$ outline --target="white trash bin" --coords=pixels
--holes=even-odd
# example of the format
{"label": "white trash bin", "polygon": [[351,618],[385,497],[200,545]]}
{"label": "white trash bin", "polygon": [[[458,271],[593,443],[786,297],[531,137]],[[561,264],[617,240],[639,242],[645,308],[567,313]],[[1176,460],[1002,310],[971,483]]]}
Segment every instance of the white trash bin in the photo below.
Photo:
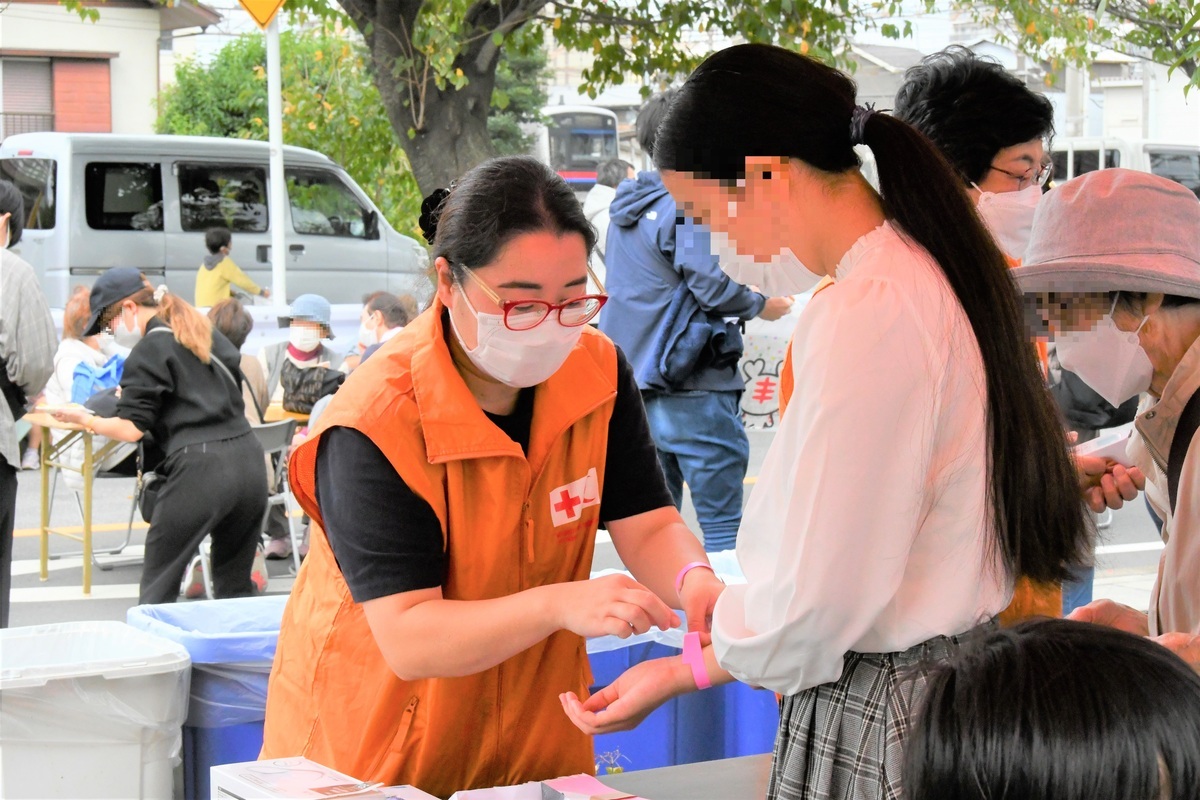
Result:
{"label": "white trash bin", "polygon": [[117,621],[65,623],[0,630],[0,797],[15,800],[27,798],[172,798],[174,768],[179,763],[182,743],[181,726],[186,718],[191,661],[184,647]]}

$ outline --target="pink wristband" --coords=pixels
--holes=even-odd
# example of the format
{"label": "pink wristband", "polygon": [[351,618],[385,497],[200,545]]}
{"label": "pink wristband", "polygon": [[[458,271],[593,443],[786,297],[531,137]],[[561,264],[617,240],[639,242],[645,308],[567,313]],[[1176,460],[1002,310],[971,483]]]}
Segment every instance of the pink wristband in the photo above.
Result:
{"label": "pink wristband", "polygon": [[709,570],[715,572],[709,563],[702,562],[691,562],[682,567],[677,574],[675,581],[675,586],[677,594],[681,592],[684,579],[688,572],[696,568],[704,568]]}
{"label": "pink wristband", "polygon": [[698,689],[703,690],[711,687],[711,681],[708,674],[703,655],[703,651],[700,641],[698,632],[686,633],[684,638],[682,662],[690,667],[695,682]]}

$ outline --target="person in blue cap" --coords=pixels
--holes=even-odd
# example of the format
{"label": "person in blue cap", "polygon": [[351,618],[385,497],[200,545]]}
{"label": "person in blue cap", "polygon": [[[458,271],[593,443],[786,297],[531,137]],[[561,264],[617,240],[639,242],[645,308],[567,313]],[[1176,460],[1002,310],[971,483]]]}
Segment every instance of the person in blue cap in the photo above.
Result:
{"label": "person in blue cap", "polygon": [[[285,364],[289,362],[301,369],[319,366],[339,369],[345,356],[326,345],[322,340],[332,340],[334,336],[331,327],[331,305],[327,299],[317,294],[304,294],[295,298],[287,316],[279,318],[280,327],[289,329],[288,340],[267,346],[258,355],[267,383],[267,396],[270,403],[282,403],[284,388],[281,378]],[[288,528],[280,506],[272,507],[272,514],[267,526],[269,540],[265,552],[268,559],[276,560],[290,558],[292,548]]]}
{"label": "person in blue cap", "polygon": [[280,379],[284,363],[289,360],[299,368],[322,366],[339,369],[343,360],[343,355],[324,344],[322,340],[330,340],[334,338],[331,326],[331,307],[328,299],[316,294],[303,294],[294,299],[288,314],[279,320],[280,327],[289,329],[288,340],[265,347],[259,354],[267,380],[268,396],[272,402],[281,402],[283,390]]}

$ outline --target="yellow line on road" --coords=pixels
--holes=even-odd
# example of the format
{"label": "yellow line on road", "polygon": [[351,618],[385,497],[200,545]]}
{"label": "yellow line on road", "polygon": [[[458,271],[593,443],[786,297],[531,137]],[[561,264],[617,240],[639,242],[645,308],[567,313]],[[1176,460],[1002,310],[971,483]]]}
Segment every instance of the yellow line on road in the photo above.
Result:
{"label": "yellow line on road", "polygon": [[[93,533],[123,531],[127,528],[127,523],[97,523],[92,526]],[[34,527],[14,530],[14,537],[35,537],[40,535],[41,528]],[[83,530],[82,526],[73,526],[63,527],[55,526],[55,530],[65,533],[82,534]],[[149,528],[148,523],[138,522],[133,525],[133,530],[144,530]]]}

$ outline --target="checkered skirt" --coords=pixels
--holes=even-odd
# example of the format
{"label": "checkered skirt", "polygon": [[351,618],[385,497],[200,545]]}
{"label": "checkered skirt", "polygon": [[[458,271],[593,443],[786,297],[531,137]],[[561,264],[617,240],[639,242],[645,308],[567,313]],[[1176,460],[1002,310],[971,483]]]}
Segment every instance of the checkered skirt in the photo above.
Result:
{"label": "checkered skirt", "polygon": [[847,653],[839,680],[783,698],[767,800],[902,800],[903,743],[911,727],[911,716],[925,684],[919,666],[946,659],[964,642],[982,630],[996,625],[995,620],[956,637],[937,636],[902,652],[877,654]]}

